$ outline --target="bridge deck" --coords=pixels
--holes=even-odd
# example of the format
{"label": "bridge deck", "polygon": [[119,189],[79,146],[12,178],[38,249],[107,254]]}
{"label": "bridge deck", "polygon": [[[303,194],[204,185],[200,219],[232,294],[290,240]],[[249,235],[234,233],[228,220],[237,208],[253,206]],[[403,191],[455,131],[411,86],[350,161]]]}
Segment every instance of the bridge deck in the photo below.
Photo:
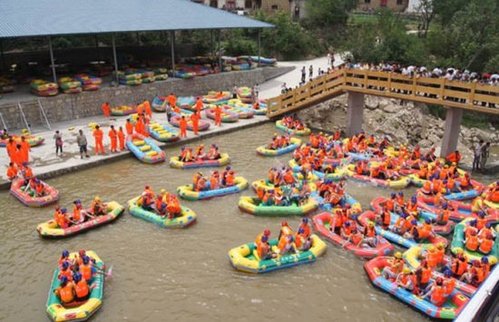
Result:
{"label": "bridge deck", "polygon": [[499,115],[499,86],[494,86],[467,82],[451,81],[441,78],[425,78],[409,77],[396,73],[364,70],[342,69],[319,77],[300,87],[274,98],[269,99],[267,116],[271,118],[314,105],[349,91],[384,97],[400,99],[411,101],[457,108],[484,113]]}

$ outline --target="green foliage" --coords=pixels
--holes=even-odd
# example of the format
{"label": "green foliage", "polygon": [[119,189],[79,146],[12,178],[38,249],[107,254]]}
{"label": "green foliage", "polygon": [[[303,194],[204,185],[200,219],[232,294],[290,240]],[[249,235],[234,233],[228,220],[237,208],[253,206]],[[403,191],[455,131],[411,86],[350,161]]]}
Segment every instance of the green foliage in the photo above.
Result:
{"label": "green foliage", "polygon": [[343,26],[347,23],[350,11],[356,7],[356,0],[307,0],[306,5],[307,19],[310,26],[324,28],[336,26],[340,25]]}

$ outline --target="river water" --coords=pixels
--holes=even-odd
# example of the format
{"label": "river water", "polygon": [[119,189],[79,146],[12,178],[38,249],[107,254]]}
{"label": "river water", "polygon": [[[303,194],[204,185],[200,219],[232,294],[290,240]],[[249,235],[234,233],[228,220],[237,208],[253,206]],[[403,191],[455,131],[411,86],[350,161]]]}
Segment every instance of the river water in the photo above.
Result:
{"label": "river water", "polygon": [[[34,209],[25,207],[6,192],[0,192],[0,199],[0,321],[45,321],[45,306],[53,269],[62,250],[93,249],[109,265],[113,266],[112,278],[106,281],[104,305],[92,321],[155,321],[166,320],[189,321],[256,321],[260,320],[289,321],[413,321],[424,320],[424,316],[371,285],[363,269],[364,261],[329,243],[327,253],[312,264],[262,275],[251,275],[234,270],[229,263],[227,253],[229,249],[253,240],[258,233],[268,227],[277,235],[281,219],[256,217],[238,211],[237,204],[240,194],[204,201],[182,203],[198,213],[198,222],[189,228],[181,230],[167,230],[126,214],[113,223],[68,239],[58,240],[40,239],[35,225],[52,217],[52,208]],[[141,193],[145,184],[150,184],[157,192],[161,187],[173,192],[178,185],[190,183],[193,170],[174,170],[166,165],[145,165],[131,158],[125,160],[59,177],[48,181],[61,191],[61,205],[69,207],[74,199],[80,198],[87,206],[93,196],[98,195],[104,200],[115,200],[125,205],[126,201]],[[255,155],[255,147],[265,144],[276,130],[272,123],[204,140],[204,144],[216,143],[231,155],[233,168],[250,181],[265,177],[268,167],[284,165],[290,155],[277,158],[265,158]],[[366,208],[373,197],[387,194],[391,191],[349,182],[346,189]],[[300,218],[289,218],[289,222],[296,228]],[[177,153],[178,148],[168,148],[167,157]],[[254,194],[249,189],[243,194]],[[406,195],[415,190],[409,188]]]}

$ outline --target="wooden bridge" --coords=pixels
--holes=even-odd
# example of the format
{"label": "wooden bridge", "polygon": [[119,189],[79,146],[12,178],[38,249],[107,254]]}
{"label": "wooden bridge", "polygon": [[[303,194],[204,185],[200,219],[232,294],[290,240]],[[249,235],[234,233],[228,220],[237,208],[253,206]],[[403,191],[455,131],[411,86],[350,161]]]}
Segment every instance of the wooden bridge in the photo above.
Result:
{"label": "wooden bridge", "polygon": [[499,115],[499,86],[457,81],[450,81],[442,78],[409,77],[397,73],[351,69],[343,69],[334,71],[314,79],[304,85],[267,101],[268,106],[267,117],[273,118],[305,108],[312,106],[345,93],[349,94],[349,105],[346,129],[348,135],[354,134],[362,129],[364,99],[364,95],[372,95],[443,106],[447,109],[446,123],[441,152],[442,156],[456,148],[459,131],[463,110]]}

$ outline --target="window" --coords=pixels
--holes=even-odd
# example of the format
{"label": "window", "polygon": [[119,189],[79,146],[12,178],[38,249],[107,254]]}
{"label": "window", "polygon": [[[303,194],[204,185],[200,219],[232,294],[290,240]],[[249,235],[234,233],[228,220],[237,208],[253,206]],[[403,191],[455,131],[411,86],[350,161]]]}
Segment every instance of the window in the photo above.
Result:
{"label": "window", "polygon": [[371,2],[371,0],[364,0],[365,5],[366,4],[370,4]]}
{"label": "window", "polygon": [[216,8],[218,7],[218,1],[216,0],[210,0],[210,6]]}
{"label": "window", "polygon": [[278,5],[273,5],[272,4],[271,9],[274,11],[278,10]]}
{"label": "window", "polygon": [[251,9],[252,7],[252,1],[250,0],[245,0],[245,4],[244,5],[246,9]]}
{"label": "window", "polygon": [[403,0],[397,0],[397,5],[403,5]]}

